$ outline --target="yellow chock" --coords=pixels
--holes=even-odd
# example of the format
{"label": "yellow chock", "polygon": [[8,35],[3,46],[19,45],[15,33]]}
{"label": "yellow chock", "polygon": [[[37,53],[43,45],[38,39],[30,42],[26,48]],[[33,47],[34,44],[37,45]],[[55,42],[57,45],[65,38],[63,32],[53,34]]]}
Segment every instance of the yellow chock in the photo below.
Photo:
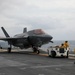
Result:
{"label": "yellow chock", "polygon": [[75,52],[75,47],[74,49],[74,54]]}

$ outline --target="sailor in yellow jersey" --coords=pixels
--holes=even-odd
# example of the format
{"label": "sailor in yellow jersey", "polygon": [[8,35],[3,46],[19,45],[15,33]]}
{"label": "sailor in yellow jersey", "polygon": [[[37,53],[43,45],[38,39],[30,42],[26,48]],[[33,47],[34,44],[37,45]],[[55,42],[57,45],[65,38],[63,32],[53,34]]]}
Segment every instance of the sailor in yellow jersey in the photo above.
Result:
{"label": "sailor in yellow jersey", "polygon": [[66,41],[64,42],[64,46],[66,49],[70,46],[69,45],[68,41]]}
{"label": "sailor in yellow jersey", "polygon": [[60,47],[61,48],[66,48],[64,44],[62,43]]}

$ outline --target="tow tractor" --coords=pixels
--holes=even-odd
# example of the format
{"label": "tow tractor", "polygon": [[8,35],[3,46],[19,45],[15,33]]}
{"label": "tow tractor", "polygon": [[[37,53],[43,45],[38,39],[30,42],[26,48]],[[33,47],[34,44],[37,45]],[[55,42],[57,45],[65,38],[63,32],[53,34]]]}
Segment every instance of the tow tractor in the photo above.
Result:
{"label": "tow tractor", "polygon": [[49,46],[47,50],[48,52],[48,56],[53,57],[64,57],[68,58],[69,54],[69,48],[60,48],[57,46],[50,46],[50,48]]}

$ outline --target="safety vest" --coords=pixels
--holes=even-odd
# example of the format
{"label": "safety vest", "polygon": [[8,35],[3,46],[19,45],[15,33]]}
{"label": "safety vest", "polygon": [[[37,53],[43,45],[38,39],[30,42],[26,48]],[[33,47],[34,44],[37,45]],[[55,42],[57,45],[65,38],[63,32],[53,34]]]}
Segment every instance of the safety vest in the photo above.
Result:
{"label": "safety vest", "polygon": [[66,48],[70,46],[69,45],[68,43],[64,43],[64,45]]}

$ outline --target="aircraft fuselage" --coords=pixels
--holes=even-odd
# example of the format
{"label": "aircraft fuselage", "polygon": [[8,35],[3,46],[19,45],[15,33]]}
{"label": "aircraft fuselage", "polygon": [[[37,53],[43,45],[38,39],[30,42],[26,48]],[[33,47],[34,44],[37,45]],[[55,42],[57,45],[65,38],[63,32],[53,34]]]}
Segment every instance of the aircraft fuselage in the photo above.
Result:
{"label": "aircraft fuselage", "polygon": [[[53,37],[45,33],[42,29],[38,29],[32,30],[27,32],[27,30],[25,27],[23,33],[15,35],[14,37],[10,37],[9,35],[3,27],[1,27],[6,37],[7,38],[0,38],[0,40],[8,41],[8,42],[10,46],[9,50],[11,49],[11,45],[18,47],[22,48],[20,49],[25,48],[29,48],[30,47],[35,48],[33,47],[37,48],[40,47],[44,44],[45,44],[49,43],[52,39]],[[11,51],[9,51],[9,52],[10,52]]]}
{"label": "aircraft fuselage", "polygon": [[[34,46],[40,47],[41,45],[49,43],[52,38],[50,35],[47,34],[41,34],[41,35],[29,35],[28,33],[18,34],[18,35],[16,35],[16,37],[22,37],[23,39],[17,39],[17,40],[14,40],[14,42],[12,42],[13,45],[21,48],[28,48]],[[27,39],[24,39],[25,36],[28,36]],[[25,35],[24,35],[25,34]],[[15,37],[15,36],[14,36]]]}

